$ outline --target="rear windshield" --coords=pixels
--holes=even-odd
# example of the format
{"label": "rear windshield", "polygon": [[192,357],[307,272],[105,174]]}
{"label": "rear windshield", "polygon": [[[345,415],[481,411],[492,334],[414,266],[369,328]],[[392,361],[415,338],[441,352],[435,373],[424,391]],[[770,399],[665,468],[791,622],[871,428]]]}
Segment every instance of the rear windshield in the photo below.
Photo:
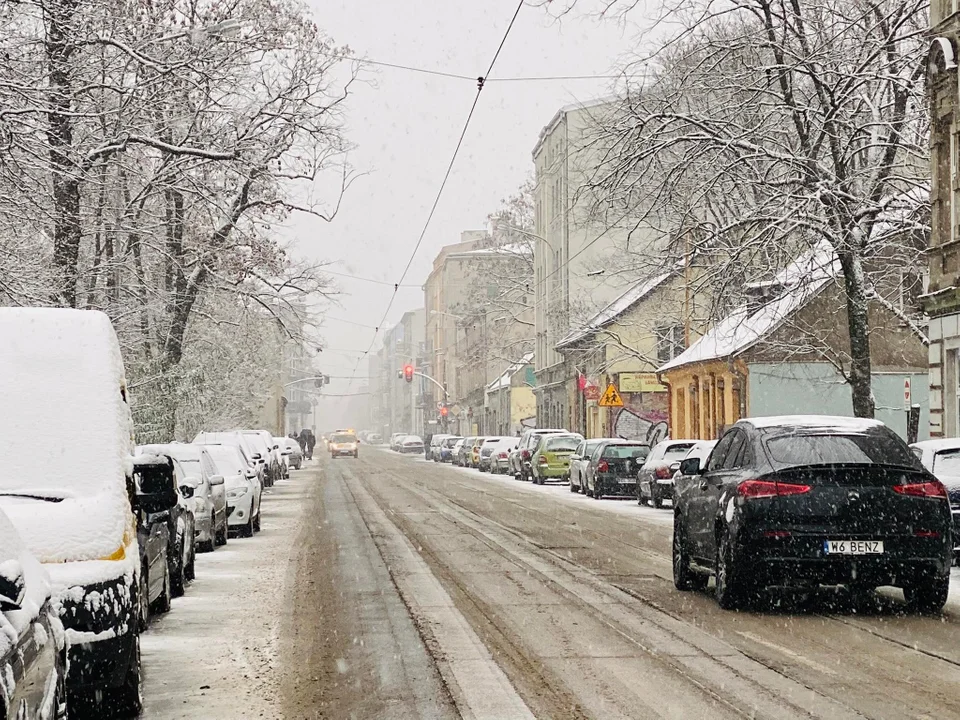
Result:
{"label": "rear windshield", "polygon": [[936,474],[946,476],[960,476],[960,449],[951,449],[942,451],[936,453],[932,470]]}
{"label": "rear windshield", "polygon": [[602,458],[615,459],[640,458],[645,459],[649,453],[649,447],[644,445],[611,445],[603,449]]}
{"label": "rear windshield", "polygon": [[443,446],[447,448],[451,448],[457,444],[462,438],[452,437],[454,438],[448,438],[444,441]]}
{"label": "rear windshield", "polygon": [[336,443],[356,443],[356,436],[349,434],[336,434],[331,437],[331,442]]}
{"label": "rear windshield", "polygon": [[560,452],[575,452],[580,443],[580,439],[572,437],[554,437],[547,440],[545,449],[549,451]]}
{"label": "rear windshield", "polygon": [[766,440],[767,449],[773,462],[782,467],[846,463],[863,464],[885,464],[919,469],[920,463],[907,445],[890,432],[889,436],[880,434],[794,434],[772,437]]}
{"label": "rear windshield", "polygon": [[692,442],[689,444],[677,444],[668,446],[664,454],[664,461],[671,462],[680,460],[686,457],[691,449],[695,446]]}

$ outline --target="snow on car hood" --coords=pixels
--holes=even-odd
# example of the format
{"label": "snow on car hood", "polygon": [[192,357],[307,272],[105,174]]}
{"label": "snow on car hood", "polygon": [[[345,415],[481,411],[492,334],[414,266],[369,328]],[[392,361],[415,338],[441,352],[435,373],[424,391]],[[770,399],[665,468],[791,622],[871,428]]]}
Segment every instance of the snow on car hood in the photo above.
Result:
{"label": "snow on car hood", "polygon": [[123,545],[125,528],[133,522],[127,499],[108,493],[87,497],[71,497],[55,502],[27,498],[0,496],[0,506],[14,524],[28,549],[43,563],[61,563],[74,561],[93,560],[110,556]]}

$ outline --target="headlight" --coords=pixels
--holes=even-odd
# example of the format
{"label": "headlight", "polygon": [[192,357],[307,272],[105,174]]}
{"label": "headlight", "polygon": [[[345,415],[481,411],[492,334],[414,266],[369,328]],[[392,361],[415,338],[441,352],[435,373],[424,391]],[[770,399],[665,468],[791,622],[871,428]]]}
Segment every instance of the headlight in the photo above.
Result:
{"label": "headlight", "polygon": [[226,494],[227,498],[232,499],[238,499],[244,496],[248,492],[249,488],[245,487],[239,487],[229,490]]}

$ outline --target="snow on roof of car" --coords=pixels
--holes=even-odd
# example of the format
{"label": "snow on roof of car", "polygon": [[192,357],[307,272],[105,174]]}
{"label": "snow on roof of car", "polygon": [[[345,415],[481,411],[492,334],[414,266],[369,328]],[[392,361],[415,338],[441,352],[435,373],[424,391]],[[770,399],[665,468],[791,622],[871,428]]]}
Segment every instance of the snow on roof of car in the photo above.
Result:
{"label": "snow on roof of car", "polygon": [[190,461],[199,460],[201,451],[201,446],[192,444],[175,442],[177,443],[150,444],[138,446],[136,450],[138,455],[149,453],[156,454],[164,454],[169,455],[180,461]]}
{"label": "snow on roof of car", "polygon": [[412,435],[404,436],[402,442],[407,443],[413,443],[418,442],[422,444],[423,440],[420,436]]}
{"label": "snow on roof of car", "polygon": [[[3,406],[0,415],[0,492],[45,495],[64,498],[59,503],[23,499],[17,502],[4,500],[4,507],[31,551],[43,562],[93,559],[114,553],[121,544],[130,515],[125,479],[133,449],[131,416],[125,398],[125,374],[119,343],[108,317],[102,312],[51,308],[0,308],[0,396]],[[39,437],[43,440],[42,452],[24,452],[37,444]]]}
{"label": "snow on roof of car", "polygon": [[785,416],[773,416],[746,418],[742,420],[751,424],[758,429],[763,429],[777,427],[797,427],[854,432],[862,432],[884,426],[882,422],[877,420],[844,416],[787,415]]}
{"label": "snow on roof of car", "polygon": [[915,448],[936,451],[950,449],[960,449],[960,438],[940,438],[915,442],[910,445],[911,448]]}

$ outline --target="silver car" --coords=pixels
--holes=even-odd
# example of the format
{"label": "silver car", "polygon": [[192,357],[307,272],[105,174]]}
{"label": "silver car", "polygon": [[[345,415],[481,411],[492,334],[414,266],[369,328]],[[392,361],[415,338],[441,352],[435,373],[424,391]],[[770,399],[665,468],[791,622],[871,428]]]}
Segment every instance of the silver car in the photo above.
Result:
{"label": "silver car", "polygon": [[571,492],[580,493],[584,493],[586,486],[586,476],[591,457],[597,448],[604,440],[602,437],[598,439],[589,439],[581,441],[576,451],[570,458],[569,479]]}
{"label": "silver car", "polygon": [[215,464],[204,446],[184,443],[170,443],[142,446],[141,450],[146,453],[171,456],[179,465],[185,476],[183,483],[193,488],[193,512],[195,520],[195,539],[197,550],[201,552],[211,552],[218,546],[226,544],[228,535],[225,483]]}

